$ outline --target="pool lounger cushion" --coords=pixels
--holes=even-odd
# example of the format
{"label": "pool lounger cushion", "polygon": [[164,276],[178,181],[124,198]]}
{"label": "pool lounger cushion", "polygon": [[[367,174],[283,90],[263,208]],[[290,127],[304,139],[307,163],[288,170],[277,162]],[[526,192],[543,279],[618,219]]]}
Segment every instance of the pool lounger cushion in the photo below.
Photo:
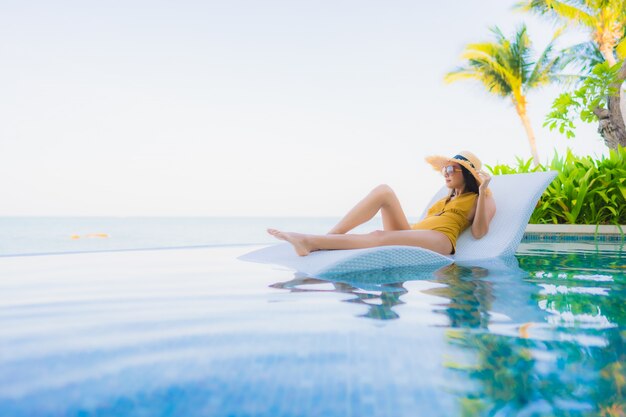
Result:
{"label": "pool lounger cushion", "polygon": [[[443,266],[458,261],[479,260],[513,255],[520,243],[531,215],[541,195],[556,175],[555,171],[494,176],[490,184],[496,204],[496,213],[490,225],[488,234],[480,239],[474,239],[469,228],[458,237],[456,255],[445,256],[423,248],[408,246],[386,246],[362,249],[316,251],[304,257],[298,256],[289,243],[281,243],[257,250],[241,256],[240,260],[280,265],[314,276],[329,273],[341,273],[410,266],[433,271]],[[433,197],[422,214],[421,219],[433,203],[447,194],[448,190],[444,185]]]}

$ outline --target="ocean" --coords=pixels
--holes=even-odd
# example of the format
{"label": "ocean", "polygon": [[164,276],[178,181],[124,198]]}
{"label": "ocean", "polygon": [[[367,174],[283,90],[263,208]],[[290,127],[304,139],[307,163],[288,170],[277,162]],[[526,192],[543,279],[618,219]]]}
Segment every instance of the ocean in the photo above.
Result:
{"label": "ocean", "polygon": [[[273,243],[277,240],[266,233],[268,226],[279,230],[326,234],[330,228],[339,221],[340,217],[0,217],[0,256],[8,256],[107,251],[221,246],[268,244]],[[378,216],[353,231],[362,233],[382,228],[382,221]]]}

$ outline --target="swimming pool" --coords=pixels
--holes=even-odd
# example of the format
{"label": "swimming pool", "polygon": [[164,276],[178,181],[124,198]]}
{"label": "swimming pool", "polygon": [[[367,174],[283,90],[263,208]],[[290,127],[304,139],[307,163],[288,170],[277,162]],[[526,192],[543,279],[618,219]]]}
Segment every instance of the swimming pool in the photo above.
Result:
{"label": "swimming pool", "polygon": [[626,304],[626,257],[623,247],[615,244],[523,242],[516,257],[492,262],[459,263],[426,275],[403,269],[313,279],[279,267],[238,261],[236,257],[259,246],[248,246],[14,257],[0,259],[0,416],[458,416],[618,416],[626,410]]}

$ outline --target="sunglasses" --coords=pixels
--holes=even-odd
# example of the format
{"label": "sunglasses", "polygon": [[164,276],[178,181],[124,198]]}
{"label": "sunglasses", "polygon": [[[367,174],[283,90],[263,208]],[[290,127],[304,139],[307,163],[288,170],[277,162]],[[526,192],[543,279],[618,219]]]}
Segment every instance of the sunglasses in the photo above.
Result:
{"label": "sunglasses", "polygon": [[462,169],[454,167],[455,166],[450,165],[448,166],[443,167],[441,171],[444,176],[448,175],[452,175],[455,171],[460,172],[462,171]]}

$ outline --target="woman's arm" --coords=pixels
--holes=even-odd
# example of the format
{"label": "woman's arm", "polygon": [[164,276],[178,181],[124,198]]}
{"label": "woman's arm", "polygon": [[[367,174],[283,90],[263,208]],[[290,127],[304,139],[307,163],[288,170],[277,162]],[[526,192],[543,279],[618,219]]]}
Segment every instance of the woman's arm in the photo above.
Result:
{"label": "woman's arm", "polygon": [[474,238],[479,239],[486,235],[489,229],[489,225],[496,211],[495,201],[491,193],[486,190],[491,179],[489,175],[481,171],[479,174],[483,180],[479,188],[479,196],[477,199],[476,209],[471,229],[472,234]]}

